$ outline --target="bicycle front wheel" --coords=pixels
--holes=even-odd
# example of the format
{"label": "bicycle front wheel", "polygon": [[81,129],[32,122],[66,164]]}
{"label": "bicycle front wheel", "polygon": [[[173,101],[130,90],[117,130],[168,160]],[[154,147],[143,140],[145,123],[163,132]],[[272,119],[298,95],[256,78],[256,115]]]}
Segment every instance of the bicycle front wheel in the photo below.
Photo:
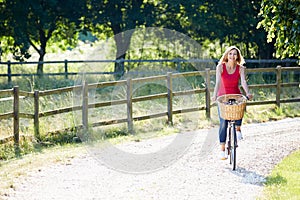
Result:
{"label": "bicycle front wheel", "polygon": [[232,126],[232,132],[231,130],[232,134],[231,133],[232,137],[231,140],[232,138],[231,154],[231,158],[233,170],[236,170],[236,155],[237,141],[237,137],[236,132],[235,125]]}
{"label": "bicycle front wheel", "polygon": [[232,160],[233,144],[233,140],[234,142],[233,137],[233,133],[231,127],[229,127],[228,132],[227,148],[229,160],[229,161],[231,165],[233,160]]}

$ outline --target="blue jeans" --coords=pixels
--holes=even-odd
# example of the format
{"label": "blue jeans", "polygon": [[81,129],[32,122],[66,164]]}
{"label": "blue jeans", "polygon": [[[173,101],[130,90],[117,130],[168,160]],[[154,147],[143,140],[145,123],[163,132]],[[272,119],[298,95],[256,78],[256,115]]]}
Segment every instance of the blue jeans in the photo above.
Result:
{"label": "blue jeans", "polygon": [[[218,106],[218,113],[220,122],[219,133],[219,138],[220,144],[225,144],[227,135],[227,131],[228,123],[229,120],[224,120],[226,119],[221,118],[219,108]],[[242,119],[238,120],[236,120],[235,123],[236,126],[241,126],[242,122]]]}

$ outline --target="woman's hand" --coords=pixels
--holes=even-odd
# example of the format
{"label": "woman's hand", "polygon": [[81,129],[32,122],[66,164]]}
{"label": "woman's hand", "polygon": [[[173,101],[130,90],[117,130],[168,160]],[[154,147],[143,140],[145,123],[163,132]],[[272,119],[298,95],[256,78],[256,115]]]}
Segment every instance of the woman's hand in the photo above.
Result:
{"label": "woman's hand", "polygon": [[217,96],[212,96],[211,101],[214,102],[215,102],[217,98],[215,97]]}
{"label": "woman's hand", "polygon": [[249,100],[252,100],[253,99],[253,95],[249,93],[246,95]]}

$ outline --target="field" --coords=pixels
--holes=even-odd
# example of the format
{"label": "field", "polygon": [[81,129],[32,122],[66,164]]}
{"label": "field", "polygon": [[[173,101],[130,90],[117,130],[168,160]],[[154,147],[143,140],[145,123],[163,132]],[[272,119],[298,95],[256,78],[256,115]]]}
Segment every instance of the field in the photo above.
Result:
{"label": "field", "polygon": [[[72,112],[41,118],[40,123],[41,141],[36,141],[32,119],[21,119],[20,126],[20,134],[26,136],[26,139],[22,140],[19,155],[23,155],[35,151],[41,147],[73,143],[77,133],[71,128],[76,126],[81,116],[80,111]],[[165,123],[166,118],[160,118],[134,122],[136,133],[135,137],[154,137],[158,135],[189,130],[195,130],[218,125],[217,109],[212,107],[211,119],[206,119],[204,111],[199,111],[186,114],[179,114],[174,117],[174,123],[171,127]],[[6,83],[6,78],[1,77],[1,89],[11,88],[14,85],[18,85],[20,90],[32,92],[36,90],[43,91],[52,89],[72,86],[80,84],[82,77],[74,75],[65,80],[64,76],[46,76],[39,78],[34,76],[13,78],[12,85]],[[263,105],[249,106],[243,123],[263,122],[271,120],[278,120],[287,117],[295,117],[299,116],[299,103],[289,103],[287,104],[281,104],[281,108],[274,105]],[[78,103],[76,96],[71,92],[40,97],[40,112],[45,112],[55,109],[69,107]],[[100,60],[99,53],[96,53],[94,47],[88,45],[84,45],[70,51],[47,55],[46,59],[50,61],[57,59],[64,60],[65,58],[74,59],[96,58]],[[92,90],[90,93],[91,102],[101,102],[126,98],[126,88],[117,86]],[[126,117],[126,104],[122,105],[110,106],[106,108],[95,108],[90,110],[89,115],[90,121],[113,119],[116,117]],[[137,116],[151,114],[165,110],[167,107],[167,101],[163,98],[150,101],[138,102],[134,103],[133,115]],[[138,63],[138,67],[131,63],[134,67],[134,72],[140,72],[134,76],[139,77],[163,74],[172,66],[165,63],[150,63],[146,64]],[[96,137],[106,139],[124,137],[129,135],[126,125],[124,124],[96,127],[94,130],[98,136]],[[164,81],[159,81],[148,84],[141,83],[133,87],[135,96],[142,96],[168,92]],[[205,105],[205,98],[204,94],[194,94],[190,96],[174,97],[173,108],[191,107],[198,105]],[[205,77],[197,76],[174,81],[175,90],[179,90],[200,89],[205,87]],[[255,84],[272,84],[276,83],[276,73],[249,73],[247,78],[250,85]],[[70,72],[76,72],[93,70],[108,71],[113,71],[113,64],[104,63],[100,64],[81,64],[70,66]],[[276,92],[275,88],[256,88],[251,91],[254,95],[254,101],[259,101],[274,100],[276,96]],[[0,129],[0,138],[4,138],[12,135],[12,127],[13,119],[1,120]],[[1,144],[2,149],[0,159],[4,160],[12,158],[16,156],[13,143]],[[27,113],[33,113],[34,103],[33,98],[24,97],[20,99],[20,112]],[[86,75],[85,79],[90,83],[108,82],[114,80],[113,75]],[[281,88],[281,98],[286,99],[295,98],[299,97],[299,87]],[[4,96],[1,100],[0,114],[11,112],[13,101],[11,98]],[[283,83],[294,82],[299,82],[299,75],[292,71],[282,73],[282,79]],[[34,73],[36,65],[22,65],[14,68],[14,73]],[[55,64],[45,65],[44,73],[53,72],[62,72],[63,66]],[[192,70],[194,65],[182,65],[181,69],[188,70]],[[214,76],[210,76],[212,88],[214,85]],[[37,59],[36,55],[33,55],[32,60]],[[107,49],[101,49],[105,52],[111,50]],[[5,68],[1,68],[3,73]],[[65,129],[69,131],[60,131]]]}

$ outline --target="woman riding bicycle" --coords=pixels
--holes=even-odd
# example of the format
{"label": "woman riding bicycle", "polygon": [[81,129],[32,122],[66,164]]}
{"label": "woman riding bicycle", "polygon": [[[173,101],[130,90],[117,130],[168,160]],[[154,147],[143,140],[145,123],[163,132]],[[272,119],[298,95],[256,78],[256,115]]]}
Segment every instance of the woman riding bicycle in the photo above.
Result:
{"label": "woman riding bicycle", "polygon": [[[243,65],[245,62],[243,57],[239,49],[235,46],[229,46],[226,50],[219,61],[216,70],[216,82],[212,99],[214,101],[220,96],[227,94],[241,94],[239,87],[239,82],[240,82],[248,98],[252,99],[253,95],[249,93],[249,91],[245,76],[245,68]],[[221,149],[221,159],[224,160],[226,159],[225,149],[225,145],[227,133],[226,134],[227,129],[228,121],[220,117],[219,107],[218,110],[220,122],[219,133],[219,138]],[[242,119],[235,121],[238,139],[241,140],[242,136],[241,129]]]}

